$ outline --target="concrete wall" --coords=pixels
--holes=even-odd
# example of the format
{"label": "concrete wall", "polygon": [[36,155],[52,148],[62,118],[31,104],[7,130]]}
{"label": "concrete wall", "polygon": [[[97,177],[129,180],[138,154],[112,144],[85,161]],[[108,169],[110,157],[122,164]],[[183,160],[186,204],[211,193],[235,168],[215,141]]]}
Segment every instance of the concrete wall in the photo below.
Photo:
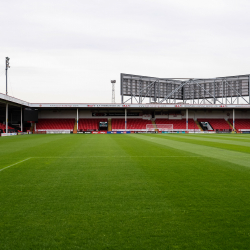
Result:
{"label": "concrete wall", "polygon": [[[77,117],[77,113],[76,109],[72,110],[39,110],[38,114],[38,118],[40,119],[49,118],[49,119],[56,118],[72,118],[76,119]],[[123,116],[92,116],[92,110],[79,110],[78,115],[79,115],[79,119],[82,118],[89,118],[93,119],[98,118],[107,118],[105,119],[114,118],[126,118]],[[128,116],[128,118],[132,118],[137,119],[135,118],[141,119],[144,117],[140,116]]]}
{"label": "concrete wall", "polygon": [[[94,117],[92,117],[92,111],[90,110],[79,110],[79,118],[96,118]],[[97,118],[101,118],[103,117],[95,117]]]}
{"label": "concrete wall", "polygon": [[[192,110],[188,110],[188,117],[191,118],[195,118],[195,120],[199,118],[215,118],[232,119],[233,117],[233,111],[231,110],[198,110],[194,111]],[[76,109],[72,110],[39,110],[38,117],[39,119],[46,118],[72,118],[76,119],[77,115]],[[107,116],[93,117],[92,114],[93,110],[79,110],[79,118],[108,118],[106,119],[113,118],[124,118],[124,116]],[[239,110],[235,109],[235,118],[243,118],[250,119],[250,110]],[[167,115],[156,115],[156,118],[168,119],[170,117]],[[181,111],[182,119],[186,119],[186,110]],[[131,118],[136,119],[141,119],[144,117],[140,116],[131,116],[127,118]]]}
{"label": "concrete wall", "polygon": [[[225,120],[232,119],[233,117],[233,111],[231,110],[209,110],[203,111],[205,110],[200,110],[192,111],[194,110],[189,110],[188,115],[189,118],[195,118],[195,120],[202,118],[208,118],[227,119]],[[235,118],[241,118],[250,119],[250,111],[246,111],[236,110],[235,108]],[[186,118],[186,114],[184,117]]]}
{"label": "concrete wall", "polygon": [[76,110],[39,110],[38,115],[38,119],[47,118],[76,118]]}

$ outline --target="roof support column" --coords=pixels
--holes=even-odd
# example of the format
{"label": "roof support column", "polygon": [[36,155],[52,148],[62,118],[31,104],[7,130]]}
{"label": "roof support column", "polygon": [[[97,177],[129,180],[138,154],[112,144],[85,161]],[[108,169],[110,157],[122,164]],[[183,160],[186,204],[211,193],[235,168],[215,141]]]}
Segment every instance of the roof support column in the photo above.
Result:
{"label": "roof support column", "polygon": [[250,103],[250,74],[248,77],[248,83],[249,91],[248,89],[249,101],[249,105]]}
{"label": "roof support column", "polygon": [[78,113],[78,107],[77,110],[77,132],[78,130],[78,122],[79,118]]}
{"label": "roof support column", "polygon": [[125,109],[125,132],[127,129],[127,109]]}
{"label": "roof support column", "polygon": [[[195,109],[194,112],[194,123],[196,121],[195,114]],[[194,134],[195,132],[195,123],[194,125]]]}
{"label": "roof support column", "polygon": [[188,109],[186,109],[186,130],[188,130]]}
{"label": "roof support column", "polygon": [[233,109],[233,132],[235,129],[235,109]]}
{"label": "roof support column", "polygon": [[8,133],[8,103],[6,103],[6,133]]}
{"label": "roof support column", "polygon": [[22,105],[21,107],[21,132],[23,132],[23,125],[22,112]]}

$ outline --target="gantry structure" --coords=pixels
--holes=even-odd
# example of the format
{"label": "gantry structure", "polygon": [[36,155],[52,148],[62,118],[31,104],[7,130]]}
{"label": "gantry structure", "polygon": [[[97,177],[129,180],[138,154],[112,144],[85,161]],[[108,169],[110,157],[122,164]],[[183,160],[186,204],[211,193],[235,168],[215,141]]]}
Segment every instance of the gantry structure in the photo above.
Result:
{"label": "gantry structure", "polygon": [[250,90],[250,75],[244,75],[221,77],[199,79],[201,78],[161,78],[127,74],[121,73],[121,102],[125,103],[129,102],[140,103],[146,102],[151,103],[178,103],[201,104],[250,104],[250,100],[249,96]]}

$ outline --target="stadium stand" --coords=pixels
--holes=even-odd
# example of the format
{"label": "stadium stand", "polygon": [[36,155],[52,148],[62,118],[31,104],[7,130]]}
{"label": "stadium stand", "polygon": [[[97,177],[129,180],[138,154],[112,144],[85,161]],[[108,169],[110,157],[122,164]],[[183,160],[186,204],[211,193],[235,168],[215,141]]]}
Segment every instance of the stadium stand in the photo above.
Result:
{"label": "stadium stand", "polygon": [[213,129],[214,130],[221,130],[221,131],[226,129],[227,130],[232,128],[230,126],[225,119],[213,119],[199,118],[201,119],[196,119],[200,122],[208,122],[211,126]]}
{"label": "stadium stand", "polygon": [[80,118],[78,122],[78,130],[84,131],[93,130],[98,130],[99,128],[99,122],[107,122],[108,120],[104,118],[88,119]]}
{"label": "stadium stand", "polygon": [[[2,123],[0,123],[0,129],[3,131],[5,131],[6,127],[7,126]],[[12,127],[8,126],[8,129],[14,129]]]}
{"label": "stadium stand", "polygon": [[[127,121],[127,129],[130,130],[145,130],[147,124],[152,124],[151,120],[136,119],[132,118],[128,118]],[[113,120],[112,118],[112,130],[121,130],[125,129],[125,120],[123,119],[114,118]]]}
{"label": "stadium stand", "polygon": [[36,125],[36,130],[69,130],[73,130],[75,121],[75,119],[39,119],[37,124]]}
{"label": "stadium stand", "polygon": [[[250,119],[235,119],[235,128],[240,131],[243,130],[243,131],[245,130],[250,131]],[[233,119],[229,119],[230,123],[233,124]]]}
{"label": "stadium stand", "polygon": [[[161,124],[173,124],[173,129],[181,130],[185,130],[186,128],[186,119],[180,119],[176,120],[170,119],[171,120],[167,119],[156,119],[155,121],[156,125]],[[195,123],[193,119],[188,119],[188,128],[191,129],[199,129],[199,128],[196,123]]]}

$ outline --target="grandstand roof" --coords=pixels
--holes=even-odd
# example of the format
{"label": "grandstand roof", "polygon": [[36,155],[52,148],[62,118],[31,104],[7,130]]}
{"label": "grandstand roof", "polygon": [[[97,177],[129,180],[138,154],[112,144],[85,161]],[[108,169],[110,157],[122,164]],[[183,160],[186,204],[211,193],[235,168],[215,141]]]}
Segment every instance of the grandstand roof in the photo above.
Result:
{"label": "grandstand roof", "polygon": [[27,102],[11,96],[0,93],[0,104],[2,103],[6,103],[6,102],[15,106],[17,105],[21,106],[20,105],[29,107],[30,105],[31,104]]}
{"label": "grandstand roof", "polygon": [[11,105],[16,106],[21,106],[35,108],[115,108],[113,109],[120,108],[141,108],[139,109],[147,108],[151,108],[158,109],[163,108],[180,109],[184,109],[188,108],[190,109],[194,108],[198,109],[201,108],[222,109],[220,108],[229,109],[235,108],[246,109],[250,109],[250,104],[196,104],[174,103],[152,103],[144,104],[140,103],[134,104],[112,103],[31,103],[0,93],[0,107],[4,107],[6,102]]}

